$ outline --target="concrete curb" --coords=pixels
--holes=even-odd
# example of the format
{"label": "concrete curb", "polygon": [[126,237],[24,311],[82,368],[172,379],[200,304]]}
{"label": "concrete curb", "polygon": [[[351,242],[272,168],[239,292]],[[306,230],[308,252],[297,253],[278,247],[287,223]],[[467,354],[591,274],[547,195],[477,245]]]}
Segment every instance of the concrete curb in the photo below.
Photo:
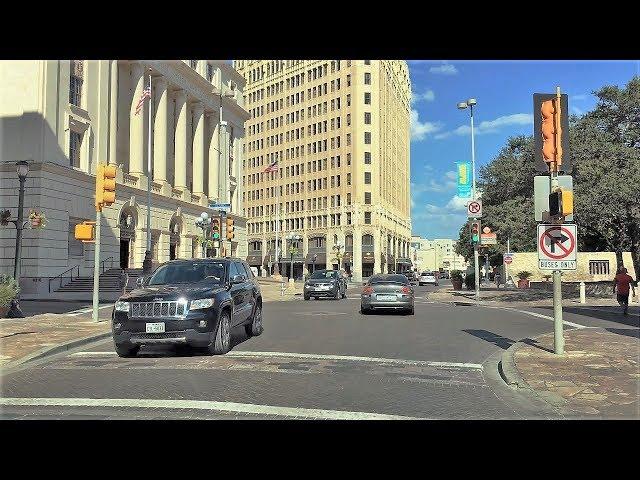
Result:
{"label": "concrete curb", "polygon": [[4,373],[26,363],[38,360],[66,351],[100,340],[108,338],[112,336],[112,331],[102,333],[66,342],[61,344],[49,346],[43,348],[0,367],[0,372]]}
{"label": "concrete curb", "polygon": [[498,364],[499,373],[505,382],[509,387],[520,389],[531,389],[530,387],[519,373],[515,364],[514,356],[516,351],[526,345],[521,342],[516,342],[502,353],[500,361]]}

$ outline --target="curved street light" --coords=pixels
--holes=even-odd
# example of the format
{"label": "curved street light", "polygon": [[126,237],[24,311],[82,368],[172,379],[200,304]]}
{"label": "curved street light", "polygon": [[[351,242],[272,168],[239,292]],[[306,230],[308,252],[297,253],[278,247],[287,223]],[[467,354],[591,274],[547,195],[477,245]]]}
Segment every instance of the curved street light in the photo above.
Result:
{"label": "curved street light", "polygon": [[195,223],[198,228],[202,229],[202,258],[206,258],[206,250],[208,242],[206,236],[206,232],[212,222],[212,220],[209,216],[207,212],[202,212],[199,219]]}

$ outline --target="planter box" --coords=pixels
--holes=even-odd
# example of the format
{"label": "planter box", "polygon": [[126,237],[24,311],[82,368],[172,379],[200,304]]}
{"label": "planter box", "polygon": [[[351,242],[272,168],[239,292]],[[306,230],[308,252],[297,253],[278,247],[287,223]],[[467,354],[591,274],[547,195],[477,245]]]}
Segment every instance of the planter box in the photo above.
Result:
{"label": "planter box", "polygon": [[529,288],[529,280],[525,279],[519,279],[518,282],[518,288],[523,289]]}
{"label": "planter box", "polygon": [[0,318],[5,318],[9,310],[9,306],[0,306]]}
{"label": "planter box", "polygon": [[454,290],[462,290],[463,281],[461,280],[452,280],[452,283]]}

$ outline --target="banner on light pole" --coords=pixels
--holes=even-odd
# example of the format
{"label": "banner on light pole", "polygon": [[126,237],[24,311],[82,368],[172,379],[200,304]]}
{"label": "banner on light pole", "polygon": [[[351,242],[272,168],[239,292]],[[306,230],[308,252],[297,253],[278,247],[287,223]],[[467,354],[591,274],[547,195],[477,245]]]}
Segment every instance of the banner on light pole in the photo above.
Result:
{"label": "banner on light pole", "polygon": [[457,181],[457,192],[458,197],[463,198],[470,198],[472,194],[472,168],[470,162],[456,162],[457,172],[456,171]]}

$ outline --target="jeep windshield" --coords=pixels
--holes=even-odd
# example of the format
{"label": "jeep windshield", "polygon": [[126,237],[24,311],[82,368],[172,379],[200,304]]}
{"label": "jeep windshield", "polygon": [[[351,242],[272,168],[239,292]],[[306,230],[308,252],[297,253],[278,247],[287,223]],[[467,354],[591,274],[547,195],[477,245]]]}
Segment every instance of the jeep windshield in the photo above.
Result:
{"label": "jeep windshield", "polygon": [[158,268],[151,277],[148,284],[151,286],[156,285],[183,284],[203,282],[218,284],[223,284],[225,276],[225,265],[221,262],[189,262],[187,263],[177,263],[164,265]]}

